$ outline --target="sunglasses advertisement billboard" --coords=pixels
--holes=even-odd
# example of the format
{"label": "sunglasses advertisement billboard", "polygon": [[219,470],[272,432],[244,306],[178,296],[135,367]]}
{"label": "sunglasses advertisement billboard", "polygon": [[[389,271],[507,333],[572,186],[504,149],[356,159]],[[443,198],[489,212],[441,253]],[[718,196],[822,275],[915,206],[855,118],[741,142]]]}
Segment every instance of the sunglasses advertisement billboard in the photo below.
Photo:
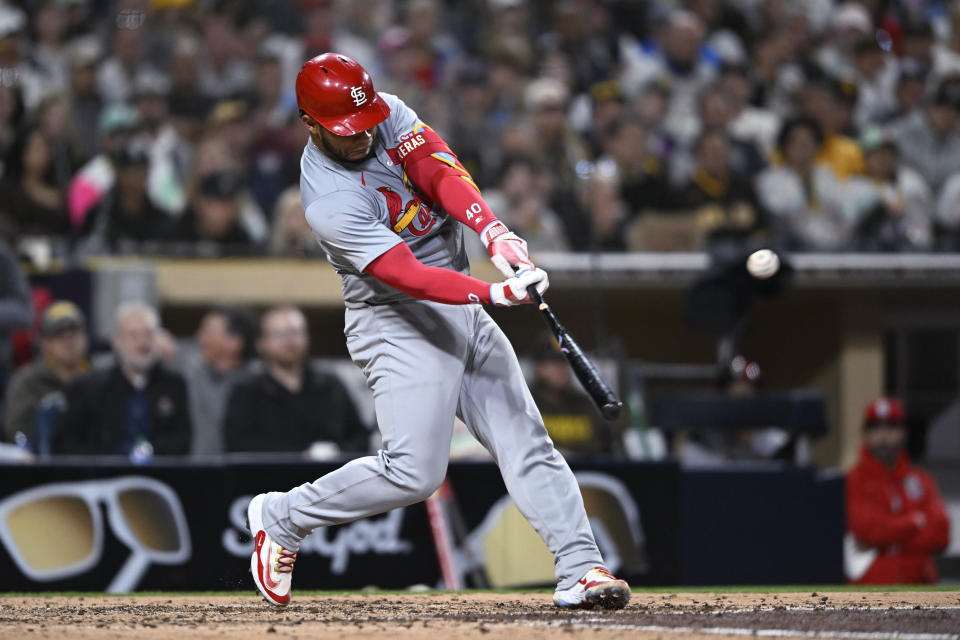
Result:
{"label": "sunglasses advertisement billboard", "polygon": [[[249,497],[282,486],[294,486],[336,468],[330,463],[202,465],[159,461],[149,467],[44,464],[0,467],[0,567],[10,591],[56,591],[215,590],[252,589],[248,569],[252,544],[243,523]],[[783,579],[797,583],[841,581],[843,520],[842,481],[825,483],[810,473],[698,477],[670,464],[621,463],[610,465],[573,464],[596,538],[607,560],[634,584],[678,585],[713,568],[720,579],[736,580],[738,567],[755,566],[749,558],[786,544],[797,550],[797,568]],[[297,587],[305,589],[405,588],[414,584],[439,585],[441,574],[427,512],[421,503],[366,519],[316,531],[304,541],[297,562]],[[511,502],[494,464],[461,462],[450,464],[448,508],[454,508],[459,525],[453,544],[462,583],[469,588],[479,579],[494,587],[549,585],[553,579],[549,552]],[[782,495],[808,496],[789,512],[795,526],[784,527],[781,520],[765,519],[762,503],[776,504]],[[696,521],[688,501],[707,500],[724,508],[724,516],[709,526]],[[723,501],[726,484],[755,486],[752,502]],[[733,525],[749,521],[753,530],[746,536]],[[836,545],[819,543],[836,539]]]}

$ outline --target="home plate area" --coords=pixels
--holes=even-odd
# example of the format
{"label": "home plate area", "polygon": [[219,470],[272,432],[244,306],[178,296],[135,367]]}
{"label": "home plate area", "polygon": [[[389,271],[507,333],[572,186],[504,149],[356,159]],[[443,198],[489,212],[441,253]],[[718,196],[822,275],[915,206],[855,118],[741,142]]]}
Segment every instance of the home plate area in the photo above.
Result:
{"label": "home plate area", "polygon": [[782,638],[829,638],[863,640],[960,640],[960,591],[898,592],[804,592],[788,593],[688,593],[644,592],[635,594],[629,606],[620,611],[589,610],[561,611],[553,607],[548,593],[459,593],[320,595],[299,594],[286,609],[273,609],[254,595],[188,595],[4,597],[0,609],[0,638],[259,638],[433,638],[647,638],[732,638],[743,636]]}

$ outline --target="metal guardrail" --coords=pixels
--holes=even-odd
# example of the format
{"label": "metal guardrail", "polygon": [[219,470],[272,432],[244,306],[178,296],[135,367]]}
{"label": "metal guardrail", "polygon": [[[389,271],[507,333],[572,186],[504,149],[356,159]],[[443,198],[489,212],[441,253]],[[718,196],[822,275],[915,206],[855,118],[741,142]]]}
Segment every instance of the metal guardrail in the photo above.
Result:
{"label": "metal guardrail", "polygon": [[[851,254],[829,253],[795,253],[785,255],[785,260],[793,266],[797,286],[854,288],[879,285],[935,287],[960,284],[960,254]],[[566,286],[597,284],[645,288],[673,288],[690,282],[710,266],[710,256],[704,252],[575,254],[560,252],[545,252],[534,255],[538,265],[550,272],[551,283]]]}

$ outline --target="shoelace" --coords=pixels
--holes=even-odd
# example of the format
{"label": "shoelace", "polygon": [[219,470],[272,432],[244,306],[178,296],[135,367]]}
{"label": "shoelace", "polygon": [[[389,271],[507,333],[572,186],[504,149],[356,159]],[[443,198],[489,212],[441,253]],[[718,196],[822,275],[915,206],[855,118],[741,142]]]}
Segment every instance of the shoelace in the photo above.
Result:
{"label": "shoelace", "polygon": [[282,547],[277,548],[278,555],[274,570],[277,572],[291,573],[293,570],[293,566],[296,560],[297,552],[288,551]]}

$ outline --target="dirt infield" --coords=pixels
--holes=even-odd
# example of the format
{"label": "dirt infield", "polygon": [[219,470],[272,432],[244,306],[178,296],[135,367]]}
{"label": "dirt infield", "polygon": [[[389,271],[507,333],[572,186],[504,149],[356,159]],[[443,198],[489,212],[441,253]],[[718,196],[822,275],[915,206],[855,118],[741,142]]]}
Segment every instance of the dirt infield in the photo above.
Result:
{"label": "dirt infield", "polygon": [[392,638],[416,639],[467,638],[501,639],[530,638],[643,638],[669,640],[677,638],[733,638],[741,635],[782,638],[807,637],[866,640],[960,640],[960,591],[936,592],[859,592],[751,594],[670,593],[639,593],[623,611],[557,611],[546,594],[462,594],[299,596],[287,609],[273,609],[256,596],[213,596],[13,597],[0,599],[0,638],[59,638],[100,640],[110,638],[166,639],[179,638],[299,639]]}

